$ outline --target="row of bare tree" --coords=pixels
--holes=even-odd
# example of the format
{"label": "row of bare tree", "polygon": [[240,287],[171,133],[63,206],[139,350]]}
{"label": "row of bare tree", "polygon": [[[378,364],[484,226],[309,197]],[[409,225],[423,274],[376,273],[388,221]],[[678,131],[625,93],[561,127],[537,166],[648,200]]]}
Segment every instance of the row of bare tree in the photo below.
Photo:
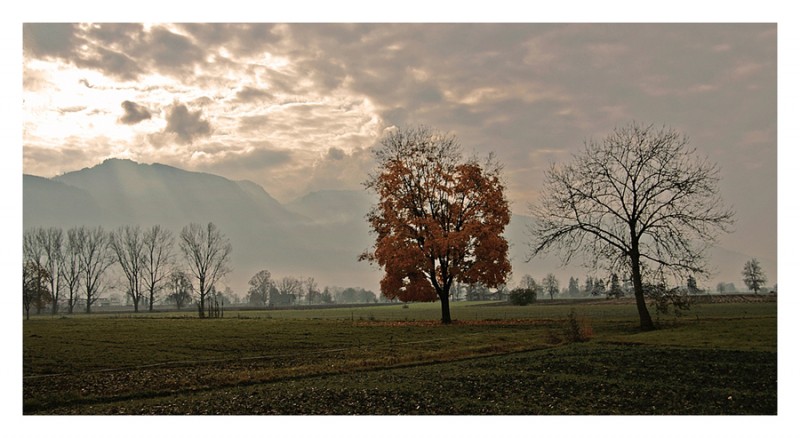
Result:
{"label": "row of bare tree", "polygon": [[214,285],[230,271],[231,243],[211,221],[205,226],[193,223],[184,227],[177,239],[182,262],[176,258],[174,250],[176,239],[170,231],[159,225],[146,229],[136,226],[122,226],[108,233],[101,227],[73,227],[65,232],[58,227],[28,229],[23,233],[23,304],[27,317],[33,306],[39,312],[49,305],[52,314],[56,314],[63,302],[68,313],[72,313],[80,301],[88,314],[107,286],[107,273],[112,266],[117,266],[122,274],[125,292],[134,305],[134,311],[138,312],[141,303],[146,301],[151,312],[157,295],[164,289],[172,290],[171,296],[179,306],[189,298],[192,289],[197,297],[199,315],[203,316],[209,294],[214,292]]}
{"label": "row of bare tree", "polygon": [[273,277],[268,270],[264,269],[256,273],[249,281],[249,288],[245,301],[252,306],[263,307],[286,306],[301,304],[312,305],[339,303],[377,303],[379,299],[374,292],[356,287],[348,287],[326,286],[321,291],[314,277],[301,278],[290,276],[285,276],[279,279]]}
{"label": "row of bare tree", "polygon": [[290,305],[302,302],[309,304],[331,303],[332,298],[326,287],[324,294],[320,291],[316,281],[312,276],[304,279],[291,276],[285,276],[280,279],[273,279],[271,273],[265,269],[256,273],[249,281],[249,288],[246,299],[249,304],[257,306],[275,306]]}

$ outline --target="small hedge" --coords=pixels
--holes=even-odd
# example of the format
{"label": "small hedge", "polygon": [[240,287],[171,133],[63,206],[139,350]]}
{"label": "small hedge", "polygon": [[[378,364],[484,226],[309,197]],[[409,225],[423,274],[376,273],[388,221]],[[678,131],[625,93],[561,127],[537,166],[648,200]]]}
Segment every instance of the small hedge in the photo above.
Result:
{"label": "small hedge", "polygon": [[517,288],[511,291],[509,297],[509,301],[513,304],[522,306],[526,305],[531,304],[536,301],[536,291],[532,289]]}

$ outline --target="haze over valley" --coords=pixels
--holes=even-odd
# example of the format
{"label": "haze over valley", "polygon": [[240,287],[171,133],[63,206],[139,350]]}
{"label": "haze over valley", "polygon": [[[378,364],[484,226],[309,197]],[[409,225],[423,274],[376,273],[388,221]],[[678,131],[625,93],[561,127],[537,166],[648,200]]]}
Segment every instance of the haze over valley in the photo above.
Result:
{"label": "haze over valley", "polygon": [[[242,298],[246,294],[248,281],[258,270],[267,269],[275,276],[314,277],[321,286],[360,287],[379,293],[378,283],[382,274],[376,267],[357,260],[358,255],[375,242],[365,217],[374,200],[366,190],[324,190],[312,192],[283,204],[271,196],[265,188],[251,181],[235,181],[209,173],[193,172],[161,164],[142,164],[123,159],[109,159],[100,164],[51,178],[28,175],[23,176],[23,222],[25,228],[44,227],[102,226],[108,231],[123,225],[163,225],[177,234],[186,224],[214,222],[231,241],[233,247],[232,262],[233,272],[222,282]],[[577,265],[562,268],[557,259],[536,259],[526,264],[528,238],[526,230],[528,216],[514,215],[504,234],[511,245],[510,256],[514,272],[509,285],[515,285],[523,275],[529,274],[538,280],[553,271],[565,287],[570,276],[583,278],[586,269]],[[716,247],[711,256],[711,265],[719,267],[718,274],[700,285],[713,290],[718,281],[732,282],[743,291],[739,274],[744,263],[753,256]],[[761,260],[771,286],[775,281],[775,260]],[[605,277],[605,272],[593,274]]]}

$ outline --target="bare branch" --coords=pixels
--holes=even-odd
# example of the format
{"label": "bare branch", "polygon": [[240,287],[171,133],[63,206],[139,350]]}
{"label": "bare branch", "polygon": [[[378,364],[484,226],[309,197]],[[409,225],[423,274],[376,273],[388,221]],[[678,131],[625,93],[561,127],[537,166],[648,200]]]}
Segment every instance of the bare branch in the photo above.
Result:
{"label": "bare branch", "polygon": [[719,171],[716,165],[696,156],[696,151],[688,148],[688,139],[671,129],[633,124],[616,129],[600,142],[588,141],[582,154],[574,157],[573,161],[558,168],[554,167],[547,173],[543,200],[530,208],[535,223],[528,229],[531,235],[530,258],[552,251],[559,252],[565,265],[577,254],[584,254],[594,265],[605,264],[611,267],[626,267],[633,279],[643,329],[652,326],[643,303],[642,273],[702,274],[707,272],[704,262],[705,252],[720,233],[729,231],[733,221],[733,210],[724,206],[717,189]]}

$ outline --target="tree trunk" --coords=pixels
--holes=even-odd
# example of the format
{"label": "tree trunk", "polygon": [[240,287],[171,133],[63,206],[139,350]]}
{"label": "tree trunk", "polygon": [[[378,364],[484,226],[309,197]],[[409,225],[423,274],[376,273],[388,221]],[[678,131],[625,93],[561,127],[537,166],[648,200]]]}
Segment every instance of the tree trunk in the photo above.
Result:
{"label": "tree trunk", "polygon": [[199,280],[199,299],[200,297],[199,304],[199,317],[204,319],[205,315],[205,300],[207,292],[205,289],[205,280],[204,276],[200,276],[198,280]]}
{"label": "tree trunk", "polygon": [[640,261],[639,258],[638,251],[635,250],[631,255],[632,277],[634,289],[634,293],[636,300],[636,304],[640,319],[640,329],[643,331],[650,331],[655,329],[654,325],[651,318],[645,301],[643,285],[641,275]]}
{"label": "tree trunk", "polygon": [[451,318],[449,302],[449,291],[442,291],[439,296],[441,303],[442,317],[441,322],[444,324],[449,324],[452,322]]}

